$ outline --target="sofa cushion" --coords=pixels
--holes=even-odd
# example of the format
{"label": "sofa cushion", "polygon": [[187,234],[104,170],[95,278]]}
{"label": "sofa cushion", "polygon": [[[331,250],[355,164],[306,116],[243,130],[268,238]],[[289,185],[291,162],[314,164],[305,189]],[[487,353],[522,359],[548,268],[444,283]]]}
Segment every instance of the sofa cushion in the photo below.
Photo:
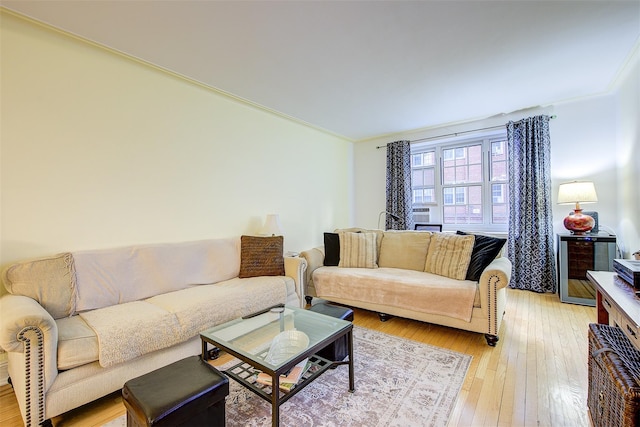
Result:
{"label": "sofa cushion", "polygon": [[246,278],[264,276],[284,276],[283,236],[262,237],[258,236],[249,236],[243,235],[241,238],[241,259],[239,278]]}
{"label": "sofa cushion", "polygon": [[100,308],[143,299],[155,295],[185,288],[194,285],[214,283],[237,276],[240,264],[240,238],[217,239],[189,242],[156,244],[107,249],[73,252],[78,300],[77,305],[78,312]]}
{"label": "sofa cushion", "polygon": [[57,365],[59,370],[66,370],[99,360],[99,350],[98,337],[92,328],[78,315],[67,317],[56,320],[58,331]]}
{"label": "sofa cushion", "polygon": [[71,253],[64,253],[54,256],[41,258],[12,265],[3,272],[3,279],[6,290],[11,294],[27,296],[35,300],[56,319],[74,314],[76,307],[76,292],[75,275],[73,269],[73,259]]}
{"label": "sofa cushion", "polygon": [[[503,247],[506,242],[506,239],[476,234],[474,244],[468,269],[466,275],[466,280],[479,281],[482,273],[485,269],[501,252]],[[469,234],[458,230],[456,234],[463,235]]]}
{"label": "sofa cushion", "polygon": [[348,268],[377,268],[377,257],[376,234],[365,232],[339,232],[340,246],[340,258],[339,267]]}
{"label": "sofa cushion", "polygon": [[351,300],[391,306],[427,313],[438,314],[460,319],[468,322],[471,318],[478,287],[478,283],[462,280],[456,280],[435,274],[410,270],[391,268],[365,269],[329,267],[321,267],[314,270],[313,277],[318,296],[323,299]]}
{"label": "sofa cushion", "polygon": [[338,233],[324,233],[324,242],[325,254],[323,262],[323,266],[338,266],[340,259],[340,242]]}
{"label": "sofa cushion", "polygon": [[475,238],[473,235],[461,235],[446,233],[433,233],[431,237],[430,243],[425,265],[424,271],[459,280],[465,280],[466,274],[470,260]]}
{"label": "sofa cushion", "polygon": [[379,256],[379,267],[386,267],[408,269],[418,271],[424,271],[425,264],[431,236],[431,232],[401,231],[385,231]]}

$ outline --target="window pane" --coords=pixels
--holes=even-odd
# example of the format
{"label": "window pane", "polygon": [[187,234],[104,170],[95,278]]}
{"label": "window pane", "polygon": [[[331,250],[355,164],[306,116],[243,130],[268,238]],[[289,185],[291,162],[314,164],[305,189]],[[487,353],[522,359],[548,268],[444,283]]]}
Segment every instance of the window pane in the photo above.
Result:
{"label": "window pane", "polygon": [[468,148],[468,163],[471,164],[480,164],[482,161],[482,145],[474,145],[469,147]]}
{"label": "window pane", "polygon": [[469,205],[469,223],[476,224],[483,224],[482,206],[483,205]]}
{"label": "window pane", "polygon": [[481,164],[478,164],[474,165],[470,165],[469,168],[469,177],[468,182],[482,182],[482,166]]}
{"label": "window pane", "polygon": [[416,155],[412,155],[412,167],[421,166],[422,166],[422,155],[420,154],[414,154]]}
{"label": "window pane", "polygon": [[507,187],[506,184],[492,184],[492,203],[497,204],[501,204],[506,203],[506,191]]}
{"label": "window pane", "polygon": [[413,190],[413,203],[422,203],[422,190]]}
{"label": "window pane", "polygon": [[455,216],[455,207],[453,206],[444,206],[443,211],[443,223],[448,224],[454,224],[456,223]]}
{"label": "window pane", "polygon": [[445,205],[450,205],[454,203],[454,189],[452,188],[444,188],[443,191],[443,201]]}
{"label": "window pane", "polygon": [[424,179],[424,185],[429,186],[434,186],[435,184],[435,169],[431,168],[424,170],[424,175],[423,173]]}
{"label": "window pane", "polygon": [[424,185],[423,173],[422,170],[413,170],[412,173],[412,185],[415,187]]}
{"label": "window pane", "polygon": [[435,191],[432,187],[431,189],[425,189],[423,190],[424,194],[424,202],[427,203],[431,203],[435,202]]}
{"label": "window pane", "polygon": [[468,187],[468,203],[473,204],[482,204],[482,186],[472,186]]}
{"label": "window pane", "polygon": [[423,153],[423,165],[428,166],[434,166],[435,164],[435,153],[436,152],[432,151],[431,152]]}
{"label": "window pane", "polygon": [[497,224],[508,224],[508,212],[507,205],[503,204],[501,205],[493,205],[492,210],[492,223]]}

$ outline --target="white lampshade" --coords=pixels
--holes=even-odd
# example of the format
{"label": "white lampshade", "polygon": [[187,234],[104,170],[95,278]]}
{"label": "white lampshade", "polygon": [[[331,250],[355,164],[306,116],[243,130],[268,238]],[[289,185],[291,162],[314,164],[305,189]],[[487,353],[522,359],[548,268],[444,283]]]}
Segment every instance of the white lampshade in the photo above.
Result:
{"label": "white lampshade", "polygon": [[598,200],[595,188],[593,182],[583,181],[585,182],[573,181],[575,182],[564,183],[559,186],[557,203],[560,204],[589,203],[597,202]]}
{"label": "white lampshade", "polygon": [[260,231],[260,234],[266,236],[276,236],[283,235],[283,232],[279,216],[278,214],[268,214],[265,221],[264,225]]}

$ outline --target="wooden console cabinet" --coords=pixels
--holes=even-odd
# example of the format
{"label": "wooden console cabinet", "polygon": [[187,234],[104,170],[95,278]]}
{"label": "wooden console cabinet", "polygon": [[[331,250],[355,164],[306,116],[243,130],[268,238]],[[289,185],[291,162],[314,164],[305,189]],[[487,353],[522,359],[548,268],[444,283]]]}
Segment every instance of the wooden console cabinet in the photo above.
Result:
{"label": "wooden console cabinet", "polygon": [[628,284],[618,277],[616,273],[605,271],[587,271],[587,278],[595,285],[597,293],[596,297],[597,319],[598,323],[619,327],[639,351],[640,349],[640,299],[636,296],[633,288]]}

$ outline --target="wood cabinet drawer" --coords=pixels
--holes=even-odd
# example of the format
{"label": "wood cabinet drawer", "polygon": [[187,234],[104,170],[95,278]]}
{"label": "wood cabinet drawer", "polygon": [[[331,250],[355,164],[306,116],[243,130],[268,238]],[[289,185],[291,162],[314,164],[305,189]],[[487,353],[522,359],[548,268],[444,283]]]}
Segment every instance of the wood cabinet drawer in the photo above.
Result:
{"label": "wood cabinet drawer", "polygon": [[621,329],[622,329],[624,333],[638,350],[640,350],[640,328],[634,323],[624,316],[622,316],[618,324]]}
{"label": "wood cabinet drawer", "polygon": [[608,296],[602,295],[602,305],[609,314],[609,326],[616,326],[620,324],[621,318],[621,313],[617,309],[611,300]]}

